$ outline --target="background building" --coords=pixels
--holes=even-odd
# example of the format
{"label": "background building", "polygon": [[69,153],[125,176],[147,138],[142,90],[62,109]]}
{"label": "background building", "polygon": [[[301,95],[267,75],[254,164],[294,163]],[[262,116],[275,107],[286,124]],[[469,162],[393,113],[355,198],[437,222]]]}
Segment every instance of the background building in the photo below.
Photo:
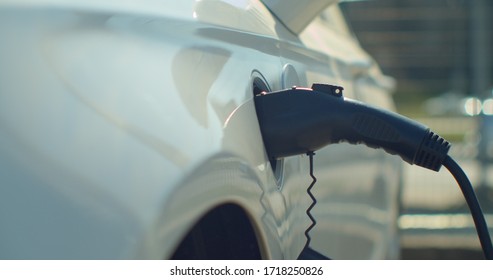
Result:
{"label": "background building", "polygon": [[424,99],[450,92],[471,96],[480,96],[491,95],[491,77],[493,61],[491,40],[493,23],[493,1],[479,0],[376,0],[374,1],[350,1],[341,5],[349,20],[351,26],[363,46],[381,66],[383,72],[397,79],[396,98],[400,106],[421,101]]}

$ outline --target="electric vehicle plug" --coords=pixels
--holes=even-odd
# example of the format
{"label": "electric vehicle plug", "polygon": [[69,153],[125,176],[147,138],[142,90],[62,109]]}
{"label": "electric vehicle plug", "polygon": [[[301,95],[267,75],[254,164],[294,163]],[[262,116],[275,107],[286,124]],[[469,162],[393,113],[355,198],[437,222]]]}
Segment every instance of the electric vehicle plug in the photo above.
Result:
{"label": "electric vehicle plug", "polygon": [[294,87],[290,89],[267,93],[263,93],[255,97],[255,103],[265,148],[270,159],[274,159],[313,152],[327,145],[342,142],[348,142],[352,144],[364,144],[373,148],[382,148],[390,154],[397,154],[408,163],[418,165],[435,171],[439,170],[450,148],[450,144],[423,125],[410,119],[395,113],[369,106],[360,102],[343,97],[343,87],[320,84],[315,84],[310,88],[300,88]]}
{"label": "electric vehicle plug", "polygon": [[[445,140],[420,123],[395,113],[367,105],[363,103],[343,97],[343,87],[324,84],[315,84],[310,88],[294,88],[268,93],[264,92],[255,97],[255,105],[262,135],[267,154],[270,159],[274,159],[301,154],[310,154],[326,145],[343,142],[354,144],[364,144],[373,148],[382,148],[388,153],[398,155],[405,161],[438,172],[443,164],[452,173],[459,185],[465,197],[473,218],[483,251],[486,259],[493,259],[493,248],[487,225],[482,211],[473,189],[466,175],[453,159],[447,155],[451,145]],[[308,231],[315,223],[314,219],[309,215],[314,223],[305,233],[308,241],[303,251],[312,250],[308,246],[310,241]],[[307,212],[307,214],[314,205],[316,199]]]}

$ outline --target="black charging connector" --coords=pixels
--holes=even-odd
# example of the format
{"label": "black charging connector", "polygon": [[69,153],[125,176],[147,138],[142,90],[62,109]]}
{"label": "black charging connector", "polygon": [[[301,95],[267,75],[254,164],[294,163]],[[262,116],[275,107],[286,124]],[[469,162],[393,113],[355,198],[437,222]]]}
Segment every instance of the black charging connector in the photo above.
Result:
{"label": "black charging connector", "polygon": [[[354,144],[364,144],[373,148],[381,148],[391,154],[398,155],[405,161],[431,170],[439,171],[444,162],[455,178],[458,173],[448,154],[451,145],[445,140],[420,123],[395,113],[381,109],[353,100],[343,97],[343,87],[323,84],[315,84],[310,88],[293,88],[269,93],[263,92],[255,97],[255,105],[262,135],[267,154],[271,160],[289,156],[311,153],[327,145],[343,142]],[[475,195],[469,195],[466,199],[471,210],[486,259],[493,259],[493,251],[487,225]],[[461,174],[458,181],[464,194],[475,193],[473,189],[465,183]],[[481,215],[480,219],[473,215]]]}
{"label": "black charging connector", "polygon": [[313,152],[327,145],[342,142],[348,142],[354,144],[364,144],[373,148],[382,148],[389,153],[399,155],[402,159],[411,164],[415,164],[433,170],[438,171],[450,147],[449,143],[418,122],[392,112],[375,108],[360,102],[343,97],[342,87],[320,84],[315,84],[310,88],[293,88],[276,92],[264,93],[255,97],[256,109],[266,150],[271,159]]}

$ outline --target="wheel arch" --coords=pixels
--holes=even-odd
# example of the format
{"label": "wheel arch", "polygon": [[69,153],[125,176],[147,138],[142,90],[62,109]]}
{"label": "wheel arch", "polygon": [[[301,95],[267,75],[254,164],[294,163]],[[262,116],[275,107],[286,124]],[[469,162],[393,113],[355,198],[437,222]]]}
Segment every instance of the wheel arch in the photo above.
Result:
{"label": "wheel arch", "polygon": [[216,206],[201,217],[182,239],[170,258],[176,259],[260,259],[264,255],[262,242],[255,225],[247,211],[237,203],[229,202]]}

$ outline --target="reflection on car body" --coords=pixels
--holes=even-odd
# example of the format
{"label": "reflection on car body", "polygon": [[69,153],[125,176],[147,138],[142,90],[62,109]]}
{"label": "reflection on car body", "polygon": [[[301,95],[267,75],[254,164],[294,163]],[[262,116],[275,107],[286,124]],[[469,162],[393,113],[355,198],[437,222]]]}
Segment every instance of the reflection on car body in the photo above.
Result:
{"label": "reflection on car body", "polygon": [[[4,0],[0,3],[0,190],[0,259],[147,259],[174,258],[253,258],[296,259],[306,243],[304,232],[311,223],[305,212],[311,202],[306,192],[310,181],[308,156],[295,156],[269,162],[264,149],[253,102],[256,93],[322,82],[344,86],[346,96],[391,109],[392,81],[381,74],[376,64],[361,48],[347,27],[335,1],[188,0],[184,1],[72,1],[48,0],[38,4],[25,0],[14,1]],[[319,178],[314,190],[318,202],[313,211],[318,224],[311,232],[313,248],[334,259],[397,258],[399,252],[397,228],[400,162],[381,151],[341,144],[323,149],[315,157],[315,175]],[[299,15],[295,18],[286,8],[295,5]],[[309,11],[310,4],[320,8]]]}

